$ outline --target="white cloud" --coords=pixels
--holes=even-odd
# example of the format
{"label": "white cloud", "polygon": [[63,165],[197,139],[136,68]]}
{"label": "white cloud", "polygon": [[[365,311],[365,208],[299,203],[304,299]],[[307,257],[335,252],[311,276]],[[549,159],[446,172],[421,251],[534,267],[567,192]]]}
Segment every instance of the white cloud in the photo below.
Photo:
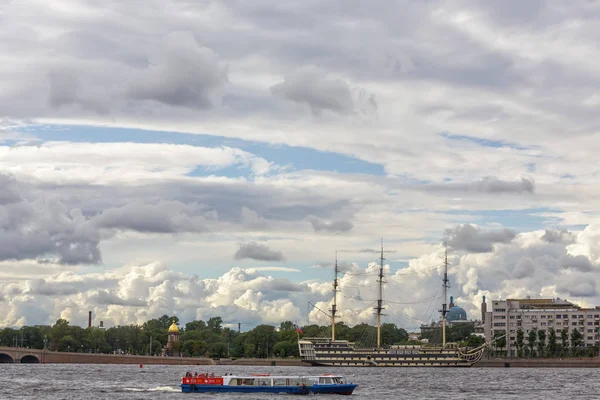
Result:
{"label": "white cloud", "polygon": [[[408,275],[391,277],[389,292],[403,296],[402,286],[415,286],[414,299],[439,284],[431,267],[439,263],[437,243],[448,228],[455,248],[482,253],[461,253],[452,269],[458,298],[471,312],[483,296],[542,294],[595,299],[593,272],[599,262],[597,205],[600,144],[598,102],[598,5],[591,2],[559,7],[544,3],[401,2],[343,7],[341,2],[300,2],[274,5],[273,1],[223,2],[147,1],[143,14],[130,2],[45,2],[31,0],[4,5],[0,17],[0,111],[0,263],[15,272],[0,297],[12,305],[6,323],[24,323],[19,313],[34,321],[45,315],[78,317],[80,308],[96,304],[105,319],[120,322],[142,320],[153,314],[178,309],[188,318],[205,315],[210,308],[194,308],[189,296],[206,295],[206,306],[241,317],[247,310],[258,321],[263,310],[281,309],[297,317],[302,306],[270,294],[282,282],[257,275],[263,269],[227,270],[239,243],[269,243],[267,258],[308,266],[332,259],[335,249],[366,249],[383,236],[398,260],[409,260]],[[246,140],[244,150],[235,146],[209,147],[167,143],[107,143],[43,142],[34,137],[40,123],[93,125],[208,134]],[[386,176],[342,172],[353,161],[323,154],[332,164],[302,159],[302,171],[280,166],[251,149],[267,144],[308,147],[313,150],[339,153],[383,166]],[[144,264],[156,260],[175,266],[172,272],[156,265],[133,268],[118,278],[132,287],[115,286],[110,273],[100,269],[96,291],[60,272],[83,274],[84,264]],[[191,265],[221,265],[220,279],[195,281],[181,272]],[[365,278],[350,289],[352,298],[372,299],[364,289],[373,283]],[[368,260],[364,253],[344,262],[350,272],[359,272]],[[412,322],[424,315],[419,306],[410,304],[404,311]],[[235,295],[221,286],[235,277],[243,282]],[[325,296],[328,284],[310,283],[309,292]],[[56,293],[55,303],[36,306],[37,297]],[[354,320],[372,315],[368,307],[345,317]],[[36,273],[24,292],[19,284],[29,270]],[[582,225],[587,227],[570,235],[555,231]],[[241,168],[240,177],[222,176],[231,168]],[[87,289],[86,296],[68,294],[76,288]],[[231,306],[242,295],[245,307]],[[80,128],[71,127],[70,137],[77,137]]]}
{"label": "white cloud", "polygon": [[[276,324],[289,318],[300,323],[306,322],[305,306],[310,299],[322,310],[328,309],[331,299],[331,281],[296,283],[284,278],[265,276],[263,272],[288,272],[293,269],[282,267],[232,268],[216,279],[201,278],[176,272],[159,263],[145,265],[128,266],[96,273],[57,273],[40,278],[33,274],[28,278],[0,284],[0,304],[6,311],[0,325],[51,323],[59,317],[67,317],[77,324],[85,325],[87,313],[80,310],[94,310],[95,318],[111,324],[140,323],[147,319],[165,314],[174,314],[188,320],[220,315],[229,323],[243,322],[247,326],[263,323]],[[450,294],[454,296],[455,303],[466,309],[471,318],[479,318],[481,298],[485,295],[488,300],[527,296],[559,296],[587,306],[600,304],[600,296],[594,276],[600,267],[597,262],[572,252],[569,243],[543,241],[544,232],[536,231],[519,234],[519,239],[502,245],[487,253],[454,252],[450,254]],[[422,322],[437,318],[437,311],[441,302],[441,277],[444,252],[440,245],[432,252],[410,260],[408,267],[394,271],[385,265],[386,283],[384,289],[386,304],[386,320],[413,330]],[[341,319],[350,325],[362,322],[374,323],[372,306],[377,297],[378,264],[371,263],[364,268],[347,269],[340,279],[341,293],[338,300]],[[596,246],[596,241],[585,233],[598,228],[591,226],[576,234],[576,244],[586,247]],[[315,308],[310,315],[310,321],[326,324],[328,319]]]}

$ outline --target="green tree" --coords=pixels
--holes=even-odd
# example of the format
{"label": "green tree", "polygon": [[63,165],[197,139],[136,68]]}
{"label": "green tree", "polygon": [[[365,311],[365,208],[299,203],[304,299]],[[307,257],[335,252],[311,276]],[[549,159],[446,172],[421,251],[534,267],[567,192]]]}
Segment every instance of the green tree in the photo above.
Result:
{"label": "green tree", "polygon": [[447,342],[460,342],[466,340],[470,335],[474,333],[474,325],[469,323],[459,323],[448,327],[447,332]]}
{"label": "green tree", "polygon": [[200,320],[193,320],[195,321],[188,322],[185,327],[185,332],[197,330],[202,330],[206,329],[206,324],[204,321]]}
{"label": "green tree", "polygon": [[494,347],[499,348],[500,348],[500,353],[502,357],[503,354],[503,350],[505,346],[506,348],[506,336],[505,332],[501,331],[495,331],[494,338]]}
{"label": "green tree", "polygon": [[214,343],[209,347],[210,357],[213,358],[222,358],[227,357],[228,353],[228,349],[226,343],[220,342],[216,342],[218,343]]}
{"label": "green tree", "polygon": [[376,343],[377,328],[364,323],[353,326],[350,330],[349,335],[349,341],[365,344],[371,344]]}
{"label": "green tree", "polygon": [[207,322],[207,328],[209,329],[213,332],[217,334],[220,334],[222,329],[222,322],[223,322],[221,317],[211,317]]}
{"label": "green tree", "polygon": [[244,347],[244,357],[248,358],[252,358],[256,356],[256,347],[255,345],[251,343],[247,343]]}
{"label": "green tree", "polygon": [[294,330],[295,330],[295,324],[291,321],[288,320],[280,323],[279,331]]}
{"label": "green tree", "polygon": [[201,340],[188,340],[184,342],[183,349],[188,356],[196,357],[200,357],[205,355],[208,349],[207,343]]}
{"label": "green tree", "polygon": [[566,351],[567,353],[569,347],[568,344],[568,330],[567,328],[563,328],[561,331],[561,337],[562,351],[563,355],[566,355]]}
{"label": "green tree", "polygon": [[538,336],[538,352],[540,357],[544,357],[544,352],[546,345],[546,334],[545,330],[540,330],[537,332]]}
{"label": "green tree", "polygon": [[532,357],[535,355],[534,350],[536,343],[537,336],[537,332],[536,329],[531,329],[528,335],[528,344],[530,349],[530,353]]}
{"label": "green tree", "polygon": [[572,329],[570,340],[571,338],[571,347],[573,355],[576,356],[578,355],[580,351],[580,347],[582,343],[582,337],[583,337],[581,333],[577,328]]}
{"label": "green tree", "polygon": [[298,355],[298,346],[296,343],[284,341],[280,341],[273,346],[273,355],[276,357],[284,358]]}
{"label": "green tree", "polygon": [[482,337],[474,334],[471,334],[464,343],[465,343],[465,345],[471,348],[475,348],[480,346],[484,344],[486,340]]}
{"label": "green tree", "polygon": [[557,346],[556,339],[557,341],[556,333],[553,327],[549,329],[548,345],[547,347],[549,356],[555,356],[557,352]]}
{"label": "green tree", "polygon": [[408,333],[403,328],[398,328],[395,324],[391,323],[384,323],[381,327],[381,342],[383,346],[391,345],[404,342],[408,339]]}
{"label": "green tree", "polygon": [[523,330],[519,328],[517,332],[517,341],[516,339],[517,347],[517,355],[518,357],[522,357],[524,356],[523,352],[524,348],[524,334]]}

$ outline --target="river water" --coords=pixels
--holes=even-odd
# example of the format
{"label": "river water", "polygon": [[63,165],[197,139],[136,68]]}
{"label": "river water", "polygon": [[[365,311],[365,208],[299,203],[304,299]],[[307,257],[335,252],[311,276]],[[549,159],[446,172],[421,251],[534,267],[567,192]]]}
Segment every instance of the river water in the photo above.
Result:
{"label": "river water", "polygon": [[[187,371],[242,374],[263,373],[286,375],[302,375],[340,372],[359,385],[352,399],[503,399],[600,399],[600,369],[561,369],[477,368],[458,369],[450,368],[346,368],[338,369],[311,367],[273,367],[205,366],[201,367],[145,365],[140,370],[139,365],[16,364],[0,364],[0,400],[25,399],[89,400],[102,399],[159,399],[163,400],[189,398],[232,399],[236,398],[253,399],[290,398],[290,396],[270,394],[182,394],[178,385],[181,375]],[[335,395],[317,395],[321,399],[341,399],[347,397]]]}

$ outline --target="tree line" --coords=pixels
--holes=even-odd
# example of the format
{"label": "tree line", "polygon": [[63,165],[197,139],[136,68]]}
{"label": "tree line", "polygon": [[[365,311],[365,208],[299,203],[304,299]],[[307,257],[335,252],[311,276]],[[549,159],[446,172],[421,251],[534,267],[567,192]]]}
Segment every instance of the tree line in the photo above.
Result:
{"label": "tree line", "polygon": [[[475,335],[475,328],[473,324],[469,323],[460,323],[447,326],[446,331],[446,341],[449,342],[459,343],[460,346],[464,347],[473,348],[478,347],[485,343],[485,339],[481,336]],[[421,339],[427,339],[428,343],[438,345],[442,344],[442,331],[441,327],[434,327],[436,328],[431,328],[423,332],[420,336]]]}
{"label": "tree line", "polygon": [[[152,319],[140,325],[129,325],[106,328],[91,327],[87,328],[71,325],[66,319],[60,319],[53,325],[24,326],[18,329],[6,328],[0,330],[0,346],[26,347],[40,349],[47,348],[53,351],[112,354],[161,355],[167,344],[168,338],[168,330],[174,320],[179,326],[179,319],[175,316],[164,315],[159,318]],[[179,341],[172,344],[172,355],[219,358],[231,357],[240,358],[298,357],[298,327],[292,321],[284,321],[277,326],[269,325],[259,325],[250,330],[242,332],[223,326],[223,318],[216,316],[205,321],[196,320],[179,327],[180,331]],[[351,327],[339,321],[336,325],[336,338],[371,345],[376,339],[376,327],[366,324],[359,324]],[[381,328],[382,344],[387,345],[409,343],[407,331],[391,323],[384,323]],[[331,326],[307,325],[300,327],[302,337],[331,336]]]}
{"label": "tree line", "polygon": [[[521,329],[517,330],[515,343],[517,348],[517,357],[567,357],[571,356],[578,357],[584,355],[595,356],[598,352],[598,347],[587,348],[581,347],[584,343],[583,338],[583,334],[577,329],[573,329],[570,334],[566,329],[559,330],[559,335],[554,328],[550,328],[547,332],[544,330],[531,329],[527,334]],[[506,346],[506,336],[495,341],[494,347],[500,350],[500,354],[505,355],[503,350]],[[499,331],[495,332],[495,338],[498,338],[504,334]]]}

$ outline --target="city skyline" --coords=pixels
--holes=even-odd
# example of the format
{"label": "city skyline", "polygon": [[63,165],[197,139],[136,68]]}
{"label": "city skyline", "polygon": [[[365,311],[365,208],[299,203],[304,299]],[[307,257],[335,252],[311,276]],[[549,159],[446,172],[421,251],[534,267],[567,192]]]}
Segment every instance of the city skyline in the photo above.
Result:
{"label": "city skyline", "polygon": [[59,317],[85,327],[88,309],[108,325],[136,323],[164,315],[177,315],[182,322],[222,315],[226,323],[254,325],[284,321],[325,323],[332,293],[332,274],[336,250],[341,277],[340,318],[347,323],[372,322],[381,237],[386,251],[385,320],[409,330],[438,317],[445,240],[448,244],[451,288],[448,294],[471,315],[480,315],[481,300],[533,297],[563,297],[583,306],[600,305],[597,278],[600,260],[600,226],[596,200],[599,196],[600,95],[596,62],[600,55],[594,40],[600,3],[515,2],[479,3],[458,1],[394,2],[371,7],[369,3],[338,1],[279,4],[271,1],[237,2],[124,2],[59,1],[51,4],[30,0],[0,5],[0,82],[0,309],[0,327],[54,323]]}

